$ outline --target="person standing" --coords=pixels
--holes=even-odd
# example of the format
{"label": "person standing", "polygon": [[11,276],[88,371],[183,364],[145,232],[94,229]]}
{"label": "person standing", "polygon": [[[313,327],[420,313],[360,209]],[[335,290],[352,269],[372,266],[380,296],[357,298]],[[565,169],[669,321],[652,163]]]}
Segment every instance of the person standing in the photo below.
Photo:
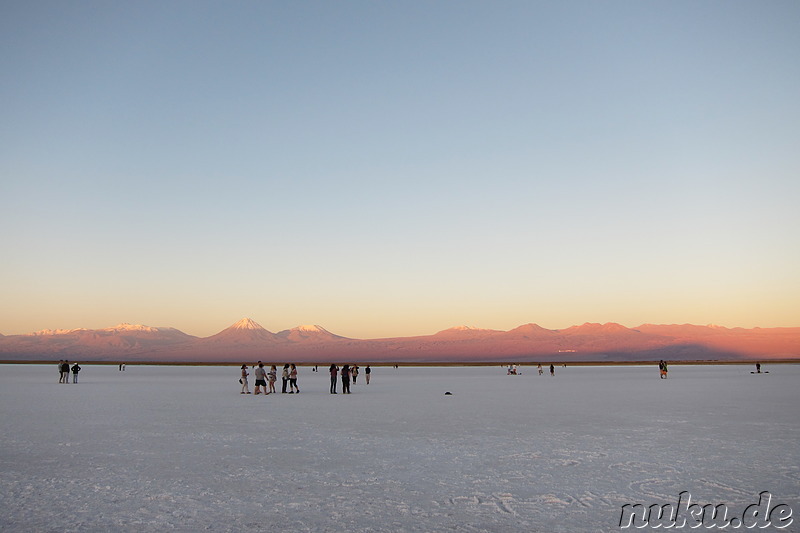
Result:
{"label": "person standing", "polygon": [[552,378],[554,375],[554,366],[552,363],[550,366],[550,372]]}
{"label": "person standing", "polygon": [[541,364],[539,363],[537,367],[538,373],[538,375],[543,375],[543,370]]}
{"label": "person standing", "polygon": [[336,390],[336,386],[338,378],[338,373],[339,369],[333,362],[330,366],[329,371],[331,380],[330,389],[330,394],[337,394]]}
{"label": "person standing", "polygon": [[297,386],[297,378],[298,372],[295,364],[294,363],[290,365],[289,382],[290,394],[299,393],[299,389]]}
{"label": "person standing", "polygon": [[282,375],[282,393],[287,393],[287,387],[289,379],[289,364],[285,364],[283,368]]}
{"label": "person standing", "polygon": [[350,394],[350,370],[349,365],[344,365],[341,370],[342,390],[342,394]]}
{"label": "person standing", "polygon": [[276,379],[277,373],[276,365],[272,365],[269,372],[267,376],[269,388],[269,393],[276,393],[275,386]]}
{"label": "person standing", "polygon": [[357,364],[353,364],[351,371],[352,379],[352,383],[355,384],[357,380],[357,378],[359,374],[359,370]]}
{"label": "person standing", "polygon": [[78,373],[80,372],[81,368],[77,362],[72,366],[71,370],[73,375],[73,384],[78,383]]}
{"label": "person standing", "polygon": [[246,364],[243,364],[241,368],[241,376],[239,381],[242,385],[240,394],[250,394],[248,383],[248,377],[249,373]]}
{"label": "person standing", "polygon": [[60,360],[57,366],[58,367],[59,375],[59,383],[62,383],[64,379],[63,366],[63,360]]}
{"label": "person standing", "polygon": [[63,374],[63,383],[69,383],[70,365],[68,360],[65,360],[62,365],[61,370]]}
{"label": "person standing", "polygon": [[369,365],[368,364],[365,370],[365,376],[367,386],[370,383],[371,369]]}
{"label": "person standing", "polygon": [[255,390],[254,394],[268,394],[267,387],[266,376],[266,372],[264,369],[263,363],[259,362],[257,367],[254,372],[255,378]]}
{"label": "person standing", "polygon": [[663,375],[664,379],[667,379],[668,377],[668,364],[666,360],[664,361],[663,362]]}

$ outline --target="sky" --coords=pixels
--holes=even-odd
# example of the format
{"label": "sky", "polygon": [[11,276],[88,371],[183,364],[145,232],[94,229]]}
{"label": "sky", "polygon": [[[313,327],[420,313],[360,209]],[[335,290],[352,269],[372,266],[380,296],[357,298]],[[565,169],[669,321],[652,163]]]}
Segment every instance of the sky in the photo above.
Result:
{"label": "sky", "polygon": [[174,327],[195,336],[208,336],[247,316],[273,331],[314,323],[343,336],[362,338],[424,335],[458,325],[507,330],[532,321],[553,330],[587,322],[716,324],[732,327],[800,327],[800,3],[793,1],[342,2],[148,1],[119,3],[5,0],[0,9],[0,334],[21,334],[47,328],[104,328],[121,322]]}

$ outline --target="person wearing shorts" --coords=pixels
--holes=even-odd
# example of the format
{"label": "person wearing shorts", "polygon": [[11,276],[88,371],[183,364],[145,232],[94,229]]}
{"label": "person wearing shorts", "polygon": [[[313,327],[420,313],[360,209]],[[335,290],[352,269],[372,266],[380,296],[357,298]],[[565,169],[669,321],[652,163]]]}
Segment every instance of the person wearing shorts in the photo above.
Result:
{"label": "person wearing shorts", "polygon": [[265,394],[270,394],[267,390],[266,373],[264,369],[263,363],[259,362],[257,367],[254,373],[255,375],[255,394],[257,395],[262,393]]}

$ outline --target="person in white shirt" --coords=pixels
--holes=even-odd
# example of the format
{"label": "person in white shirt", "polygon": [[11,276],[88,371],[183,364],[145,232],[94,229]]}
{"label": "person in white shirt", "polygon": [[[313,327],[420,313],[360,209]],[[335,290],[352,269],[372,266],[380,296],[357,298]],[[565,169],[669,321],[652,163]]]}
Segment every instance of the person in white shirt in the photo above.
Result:
{"label": "person in white shirt", "polygon": [[241,368],[241,376],[239,380],[242,385],[241,394],[250,394],[248,383],[248,377],[249,373],[247,369],[247,365],[243,364]]}

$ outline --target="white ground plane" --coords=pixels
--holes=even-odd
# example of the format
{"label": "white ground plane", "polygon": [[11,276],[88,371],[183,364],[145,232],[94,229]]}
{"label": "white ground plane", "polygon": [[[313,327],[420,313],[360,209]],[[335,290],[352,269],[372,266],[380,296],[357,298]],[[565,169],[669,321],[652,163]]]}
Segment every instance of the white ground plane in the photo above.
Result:
{"label": "white ground plane", "polygon": [[[656,367],[556,367],[555,378],[523,366],[521,376],[508,376],[502,367],[373,368],[372,383],[365,385],[363,369],[350,395],[330,395],[327,369],[300,368],[299,395],[240,396],[238,367],[204,367],[110,366],[83,364],[79,384],[59,384],[55,365],[0,365],[0,530],[5,532],[128,531],[392,531],[586,532],[618,530],[623,504],[673,504],[684,490],[699,504],[726,504],[730,517],[737,517],[766,490],[772,495],[772,505],[782,504],[800,514],[800,365],[768,365],[769,374],[751,374],[751,366],[672,366],[667,380],[659,379]],[[800,531],[799,515],[781,531]]]}

